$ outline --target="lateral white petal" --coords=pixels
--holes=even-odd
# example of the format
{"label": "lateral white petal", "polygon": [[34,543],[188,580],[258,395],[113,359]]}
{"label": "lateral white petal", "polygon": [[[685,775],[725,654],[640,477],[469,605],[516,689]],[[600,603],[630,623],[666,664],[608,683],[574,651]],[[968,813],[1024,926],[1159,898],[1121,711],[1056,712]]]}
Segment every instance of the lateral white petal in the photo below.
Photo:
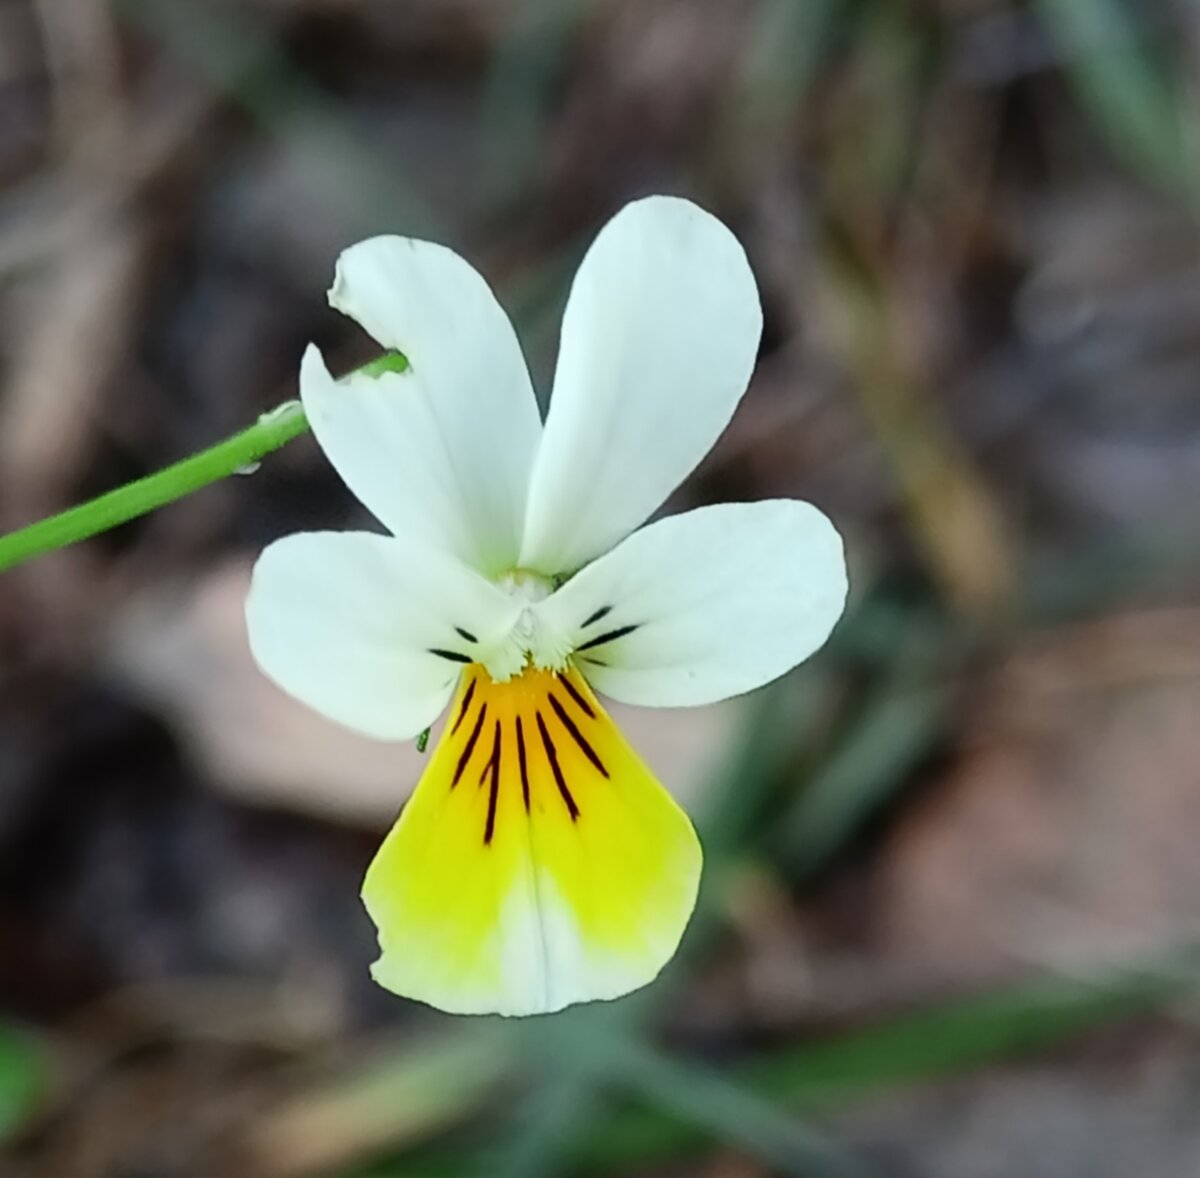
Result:
{"label": "lateral white petal", "polygon": [[334,307],[358,321],[383,347],[401,351],[412,366],[406,372],[333,381],[316,349],[310,347],[301,367],[301,397],[318,442],[353,493],[397,536],[415,538],[449,552],[491,575],[512,567],[518,555],[530,473],[542,426],[527,368],[510,321],[481,275],[453,251],[435,244],[398,237],[379,237],[356,244],[341,254],[329,300]]}
{"label": "lateral white petal", "polygon": [[741,244],[719,220],[685,199],[652,197],[628,205],[603,228],[581,264],[566,307],[551,407],[531,482],[520,565],[546,573],[570,572],[606,550],[648,517],[699,462],[726,426],[750,379],[761,332],[761,310],[755,281]]}
{"label": "lateral white petal", "polygon": [[409,739],[426,727],[441,713],[465,664],[502,648],[519,611],[512,600],[475,572],[445,554],[375,534],[323,532],[294,534],[268,546],[255,564],[246,610],[250,649],[263,672],[287,692],[335,721],[378,739]]}
{"label": "lateral white petal", "polygon": [[827,518],[812,505],[790,499],[714,506],[663,519],[637,532],[537,606],[539,621],[571,643],[577,665],[596,689],[625,703],[655,706],[690,706],[714,702],[765,685],[813,654],[824,642],[844,609],[847,581],[841,537]]}

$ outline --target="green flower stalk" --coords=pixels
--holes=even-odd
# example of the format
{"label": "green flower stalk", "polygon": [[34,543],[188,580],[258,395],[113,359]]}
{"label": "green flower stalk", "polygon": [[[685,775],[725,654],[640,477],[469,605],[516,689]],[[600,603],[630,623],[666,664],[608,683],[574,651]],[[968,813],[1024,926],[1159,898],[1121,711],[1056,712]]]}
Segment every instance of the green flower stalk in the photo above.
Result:
{"label": "green flower stalk", "polygon": [[300,401],[289,401],[262,415],[254,425],[215,445],[166,468],[58,514],[39,521],[0,538],[0,571],[5,571],[34,558],[98,534],[157,509],[214,482],[253,467],[260,460],[310,428]]}

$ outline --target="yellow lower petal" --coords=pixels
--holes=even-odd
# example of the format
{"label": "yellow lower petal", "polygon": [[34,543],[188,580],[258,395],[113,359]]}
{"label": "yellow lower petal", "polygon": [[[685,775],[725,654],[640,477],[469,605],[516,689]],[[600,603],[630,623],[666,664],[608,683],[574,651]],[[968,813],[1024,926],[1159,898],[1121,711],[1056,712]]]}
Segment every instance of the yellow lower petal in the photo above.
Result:
{"label": "yellow lower petal", "polygon": [[618,997],[651,981],[673,954],[695,903],[702,856],[691,822],[631,749],[577,671],[554,672],[531,669],[501,685],[480,668],[465,671],[442,736],[417,789],[368,870],[362,897],[378,929],[382,954],[371,972],[385,988],[451,1012],[523,1015],[557,1010],[572,1003]]}

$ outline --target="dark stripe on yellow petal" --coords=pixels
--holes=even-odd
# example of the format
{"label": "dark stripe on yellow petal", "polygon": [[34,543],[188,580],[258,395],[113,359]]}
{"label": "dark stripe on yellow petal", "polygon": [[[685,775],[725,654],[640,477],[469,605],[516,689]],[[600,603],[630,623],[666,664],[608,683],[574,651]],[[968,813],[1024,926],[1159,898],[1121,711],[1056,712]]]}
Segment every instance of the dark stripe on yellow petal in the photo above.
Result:
{"label": "dark stripe on yellow petal", "polygon": [[563,707],[557,698],[551,692],[549,699],[551,707],[560,721],[591,763],[605,778],[609,778],[609,772],[593,748]]}
{"label": "dark stripe on yellow petal", "polygon": [[581,629],[586,628],[591,625],[607,616],[611,612],[613,607],[609,604],[598,609],[583,622],[580,627]]}
{"label": "dark stripe on yellow petal", "polygon": [[561,675],[559,680],[577,705],[589,718],[595,719],[595,711],[578,690],[571,682],[567,676]]}
{"label": "dark stripe on yellow petal", "polygon": [[630,624],[602,634],[580,645],[577,650],[582,651],[609,643],[627,635],[639,628],[638,624]]}
{"label": "dark stripe on yellow petal", "polygon": [[451,785],[451,790],[457,785],[469,761],[481,731],[487,712],[487,702],[482,705],[476,722],[458,762],[456,768]]}
{"label": "dark stripe on yellow petal", "polygon": [[521,717],[517,716],[515,721],[518,756],[524,806],[527,813],[530,809],[530,789],[528,773],[527,758]]}
{"label": "dark stripe on yellow petal", "polygon": [[451,730],[451,735],[456,734],[467,713],[475,693],[478,680],[473,677],[469,684],[461,705],[458,715]]}
{"label": "dark stripe on yellow petal", "polygon": [[491,770],[491,777],[488,806],[484,837],[484,845],[490,845],[494,834],[501,765],[502,734],[500,719],[495,721],[495,733],[493,749],[489,763]]}
{"label": "dark stripe on yellow petal", "polygon": [[558,789],[574,822],[579,816],[579,810],[566,782],[558,760],[557,751],[548,731],[540,710],[536,714],[536,721],[553,775]]}

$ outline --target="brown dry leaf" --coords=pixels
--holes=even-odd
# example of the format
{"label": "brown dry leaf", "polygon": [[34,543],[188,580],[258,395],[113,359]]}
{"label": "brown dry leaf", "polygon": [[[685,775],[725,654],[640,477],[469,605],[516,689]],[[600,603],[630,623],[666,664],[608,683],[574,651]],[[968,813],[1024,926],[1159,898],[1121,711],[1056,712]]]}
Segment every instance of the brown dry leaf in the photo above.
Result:
{"label": "brown dry leaf", "polygon": [[879,904],[878,950],[903,970],[943,984],[1048,967],[1065,968],[1143,952],[1194,936],[1200,920],[1200,724],[1200,610],[1166,610],[1106,619],[1036,639],[993,676],[985,706],[966,732],[961,754],[940,787],[896,829],[874,875]]}

